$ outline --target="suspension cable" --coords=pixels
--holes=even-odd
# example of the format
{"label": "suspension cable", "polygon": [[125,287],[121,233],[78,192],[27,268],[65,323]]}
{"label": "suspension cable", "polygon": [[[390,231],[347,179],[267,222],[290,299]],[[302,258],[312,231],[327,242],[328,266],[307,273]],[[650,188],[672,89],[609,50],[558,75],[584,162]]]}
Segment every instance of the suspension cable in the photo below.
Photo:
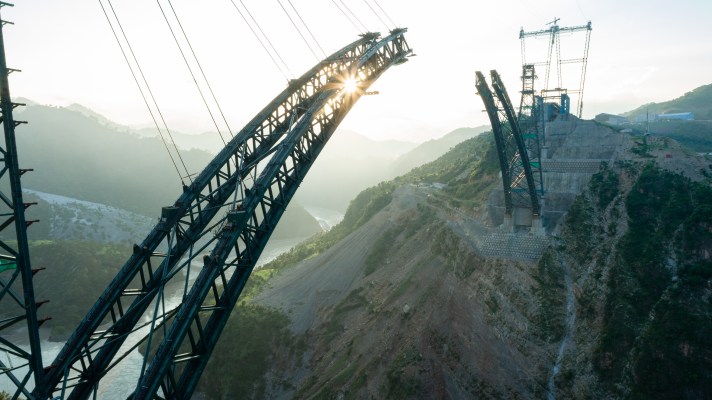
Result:
{"label": "suspension cable", "polygon": [[367,1],[368,0],[364,0],[364,2],[374,14],[387,29],[389,29],[389,27],[388,26],[380,16],[374,9]]}
{"label": "suspension cable", "polygon": [[[288,75],[284,71],[267,47],[263,41],[249,22],[243,13],[236,4],[234,0],[230,0],[235,8],[259,42],[268,55],[288,83],[289,79]],[[277,52],[272,45],[273,49],[282,62],[290,73],[288,74],[293,76],[293,75]],[[260,30],[262,31],[256,21],[255,22]],[[251,18],[252,17],[248,10],[246,9]],[[269,40],[265,35],[265,39],[269,42]]]}
{"label": "suspension cable", "polygon": [[335,0],[331,0],[333,4],[337,7],[355,28],[362,34],[364,33],[364,31],[360,29],[348,14],[343,10],[342,9]]}
{"label": "suspension cable", "polygon": [[291,0],[287,0],[290,5],[300,20],[307,30],[307,31],[311,37],[317,45],[325,58],[326,58],[327,54],[326,53],[310,29],[293,4]]}
{"label": "suspension cable", "polygon": [[344,7],[354,18],[364,29],[365,32],[368,32],[368,29],[352,11],[345,3],[343,0],[339,0],[339,1]]}
{"label": "suspension cable", "polygon": [[234,136],[232,131],[212,88],[200,63],[196,54],[195,53],[186,33],[170,0],[167,1],[170,6],[181,30],[184,36],[199,69],[204,79],[208,89],[215,103],[226,126],[232,138]]}
{"label": "suspension cable", "polygon": [[283,59],[269,38],[265,33],[257,21],[242,0],[239,0],[241,4],[245,9],[250,17],[252,19],[259,30],[265,38],[268,44],[270,45],[277,56],[284,65],[291,77],[295,76],[289,68],[287,63]]}
{"label": "suspension cable", "polygon": [[194,82],[202,100],[219,135],[224,145],[226,145],[226,142],[214,117],[201,88],[191,67],[180,44],[170,23],[159,0],[156,1],[163,16],[165,21],[167,24],[181,55],[190,74]]}
{"label": "suspension cable", "polygon": [[311,52],[315,57],[317,59],[317,63],[320,59],[308,41],[302,33],[298,26],[295,22],[291,16],[287,11],[280,0],[277,0],[278,3],[287,16],[288,18],[299,34],[304,41]]}
{"label": "suspension cable", "polygon": [[191,174],[189,172],[186,166],[178,148],[174,140],[163,115],[153,94],[138,61],[117,15],[110,0],[107,0],[110,7],[130,51],[145,84],[159,115],[176,152],[178,158],[186,173],[186,177],[192,182]]}
{"label": "suspension cable", "polygon": [[[172,163],[183,185],[185,185],[183,177],[173,156],[170,150],[167,142],[144,92],[136,74],[131,64],[128,56],[112,23],[108,13],[101,0],[98,1],[100,5],[124,58],[137,86],[152,119]],[[148,85],[138,63],[137,66],[148,89]],[[107,1],[115,17],[116,15],[110,0]],[[134,56],[134,60],[137,62],[134,54],[130,47],[130,43],[126,42],[128,46]],[[151,96],[157,109],[159,109],[154,99],[151,93]],[[121,28],[121,26],[117,18],[117,22]],[[126,37],[122,29],[125,40]],[[186,176],[188,172],[186,168]],[[180,153],[177,154],[180,158]],[[185,164],[182,165],[185,169]],[[150,94],[150,88],[148,90]]]}
{"label": "suspension cable", "polygon": [[373,0],[374,2],[383,13],[386,17],[391,23],[394,28],[397,27],[397,26],[385,11],[380,5],[377,0]]}

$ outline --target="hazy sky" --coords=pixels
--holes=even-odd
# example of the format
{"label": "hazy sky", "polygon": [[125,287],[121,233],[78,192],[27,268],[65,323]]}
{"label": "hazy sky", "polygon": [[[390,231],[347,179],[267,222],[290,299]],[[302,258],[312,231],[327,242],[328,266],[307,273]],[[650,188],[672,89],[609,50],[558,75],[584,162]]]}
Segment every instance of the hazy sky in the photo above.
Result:
{"label": "hazy sky", "polygon": [[[712,83],[712,46],[708,41],[712,9],[712,0],[544,0],[454,1],[421,2],[402,0],[379,0],[379,4],[397,25],[409,28],[406,38],[417,55],[409,62],[388,70],[372,88],[382,94],[362,98],[341,126],[374,138],[419,141],[442,135],[458,127],[488,124],[474,88],[475,70],[498,69],[513,99],[517,104],[521,63],[519,29],[537,30],[557,16],[560,26],[582,25],[591,20],[593,26],[584,99],[584,118],[603,112],[621,113],[647,102],[668,100],[701,85]],[[3,7],[2,17],[15,23],[4,28],[8,65],[24,72],[11,75],[11,95],[26,97],[43,104],[64,105],[78,102],[122,124],[148,124],[151,120],[97,0],[17,0],[13,8]],[[240,128],[286,86],[286,80],[257,41],[229,0],[171,1],[234,131]],[[196,133],[214,129],[208,115],[155,0],[113,0],[113,4],[171,129]],[[243,0],[295,76],[300,75],[318,62],[275,0]],[[356,39],[359,32],[330,0],[291,0],[327,54]],[[373,0],[343,0],[369,30],[387,33],[387,29],[366,4],[379,11]],[[563,53],[583,54],[582,35],[562,38]],[[534,50],[544,42],[539,41],[528,47],[528,58],[539,58]]]}

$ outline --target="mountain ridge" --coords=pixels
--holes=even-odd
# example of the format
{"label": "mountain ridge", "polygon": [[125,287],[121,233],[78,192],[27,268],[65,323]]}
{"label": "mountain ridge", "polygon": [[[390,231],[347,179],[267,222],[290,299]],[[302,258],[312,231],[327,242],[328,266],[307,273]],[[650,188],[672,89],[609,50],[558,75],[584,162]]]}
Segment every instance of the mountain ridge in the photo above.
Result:
{"label": "mountain ridge", "polygon": [[708,84],[696,88],[679,97],[658,103],[653,102],[645,104],[630,111],[622,113],[622,115],[631,119],[638,117],[645,117],[647,112],[654,114],[673,113],[692,112],[697,120],[712,120],[712,84]]}

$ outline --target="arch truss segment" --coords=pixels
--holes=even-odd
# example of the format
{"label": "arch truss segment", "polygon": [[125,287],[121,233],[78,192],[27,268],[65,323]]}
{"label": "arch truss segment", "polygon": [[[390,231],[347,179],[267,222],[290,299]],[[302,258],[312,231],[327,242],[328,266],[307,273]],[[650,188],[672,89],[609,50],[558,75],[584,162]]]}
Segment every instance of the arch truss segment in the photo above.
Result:
{"label": "arch truss segment", "polygon": [[[301,77],[295,80],[240,131],[183,192],[172,206],[164,208],[161,220],[141,244],[134,246],[134,252],[73,334],[48,370],[45,386],[69,399],[86,399],[101,392],[101,379],[123,362],[127,353],[142,345],[147,347],[133,398],[189,398],[195,387],[221,332],[274,228],[305,175],[338,125],[367,88],[390,66],[405,62],[412,52],[404,38],[405,29],[396,29],[383,39],[376,33],[369,33],[323,60]],[[182,302],[173,306],[165,301],[164,288],[183,287]],[[357,91],[346,90],[344,82],[357,80]]]}
{"label": "arch truss segment", "polygon": [[484,76],[480,71],[476,72],[476,87],[482,100],[491,123],[502,173],[506,217],[512,218],[515,208],[529,208],[534,218],[538,218],[540,214],[540,206],[534,178],[532,165],[518,119],[501,78],[496,70],[491,70],[491,88],[487,84]]}

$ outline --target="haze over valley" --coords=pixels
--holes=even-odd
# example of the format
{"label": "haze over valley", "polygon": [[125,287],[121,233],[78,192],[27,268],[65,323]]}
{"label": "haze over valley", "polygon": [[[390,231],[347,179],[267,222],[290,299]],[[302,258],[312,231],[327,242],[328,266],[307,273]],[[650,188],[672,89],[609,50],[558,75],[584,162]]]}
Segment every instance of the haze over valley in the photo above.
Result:
{"label": "haze over valley", "polygon": [[477,4],[449,0],[429,5],[400,0],[236,2],[38,0],[31,4],[1,5],[0,41],[0,111],[4,123],[0,154],[0,400],[115,399],[712,399],[712,73],[712,47],[701,45],[712,16],[712,3],[689,0],[679,2],[547,1],[514,0]]}

